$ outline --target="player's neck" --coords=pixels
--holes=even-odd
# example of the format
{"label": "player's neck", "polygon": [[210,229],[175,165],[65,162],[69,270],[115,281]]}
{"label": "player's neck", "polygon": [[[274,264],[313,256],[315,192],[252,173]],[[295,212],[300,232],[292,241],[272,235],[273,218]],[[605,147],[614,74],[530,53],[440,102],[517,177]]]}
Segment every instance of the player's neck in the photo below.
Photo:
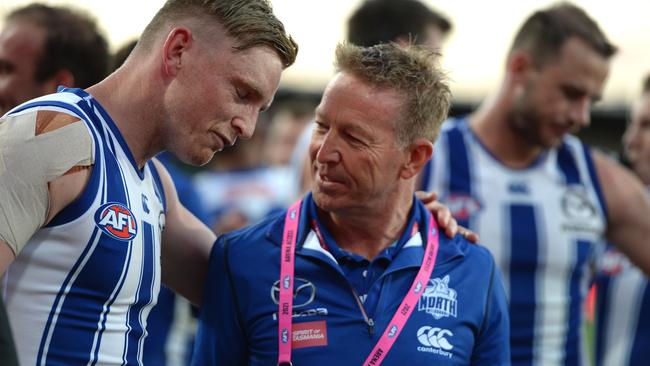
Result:
{"label": "player's neck", "polygon": [[157,112],[161,108],[152,108],[151,103],[155,98],[148,98],[143,88],[149,88],[140,81],[133,79],[133,73],[114,73],[98,84],[89,88],[88,92],[104,107],[122,135],[132,154],[137,165],[141,168],[153,157],[162,151],[162,143],[159,139],[160,134],[155,130],[155,126],[160,125],[160,117]]}
{"label": "player's neck", "polygon": [[362,256],[370,260],[374,258],[386,248],[399,239],[405,229],[413,201],[412,192],[408,192],[408,197],[404,193],[402,198],[391,203],[384,201],[379,203],[373,207],[343,212],[328,212],[318,209],[319,218],[333,236],[339,246],[345,250]]}
{"label": "player's neck", "polygon": [[537,145],[531,143],[523,138],[509,125],[508,118],[509,101],[506,96],[499,94],[495,98],[486,100],[477,111],[469,117],[469,126],[483,145],[492,154],[504,165],[509,168],[518,169],[529,167],[543,153],[544,149]]}

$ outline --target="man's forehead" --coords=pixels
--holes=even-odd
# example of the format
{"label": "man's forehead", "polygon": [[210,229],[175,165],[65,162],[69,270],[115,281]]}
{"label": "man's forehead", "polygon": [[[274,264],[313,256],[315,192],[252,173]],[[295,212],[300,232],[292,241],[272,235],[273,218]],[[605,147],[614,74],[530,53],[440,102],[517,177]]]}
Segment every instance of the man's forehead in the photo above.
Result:
{"label": "man's forehead", "polygon": [[30,22],[16,20],[8,22],[0,33],[0,47],[8,52],[10,51],[16,53],[28,53],[31,57],[31,53],[41,50],[45,39],[45,29]]}

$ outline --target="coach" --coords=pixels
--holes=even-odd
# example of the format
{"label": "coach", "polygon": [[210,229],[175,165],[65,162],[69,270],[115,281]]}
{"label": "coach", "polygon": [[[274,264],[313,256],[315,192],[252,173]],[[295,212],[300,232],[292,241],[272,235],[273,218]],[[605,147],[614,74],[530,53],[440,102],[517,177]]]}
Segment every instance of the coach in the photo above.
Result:
{"label": "coach", "polygon": [[314,181],[313,191],[282,214],[272,217],[255,226],[220,237],[212,252],[193,365],[264,365],[277,364],[316,365],[429,365],[510,365],[507,307],[502,282],[490,253],[481,246],[471,245],[459,235],[451,239],[438,234],[437,223],[414,195],[414,178],[433,154],[433,144],[449,108],[450,92],[433,55],[419,48],[384,45],[365,48],[342,44],[336,51],[337,74],[329,84],[316,113],[316,124],[309,150]]}

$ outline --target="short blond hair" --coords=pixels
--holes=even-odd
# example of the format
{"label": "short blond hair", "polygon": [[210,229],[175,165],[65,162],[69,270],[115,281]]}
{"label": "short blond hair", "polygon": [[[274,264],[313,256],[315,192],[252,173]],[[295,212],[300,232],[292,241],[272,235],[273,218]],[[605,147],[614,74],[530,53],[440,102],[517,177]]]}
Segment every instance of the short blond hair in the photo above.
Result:
{"label": "short blond hair", "polygon": [[349,73],[375,86],[394,89],[404,97],[403,112],[404,119],[397,121],[397,141],[400,146],[407,146],[418,138],[425,138],[432,142],[437,139],[441,124],[447,117],[451,101],[451,94],[446,77],[438,65],[439,54],[422,47],[413,45],[403,47],[393,43],[389,43],[366,47],[361,47],[348,44],[338,44],[336,51],[336,58],[335,65],[338,71]]}
{"label": "short blond hair", "polygon": [[291,36],[286,33],[283,23],[274,14],[269,0],[167,0],[144,30],[142,34],[140,43],[144,43],[144,47],[150,46],[155,34],[166,25],[176,20],[190,17],[205,18],[211,17],[226,30],[227,34],[236,40],[236,49],[243,50],[258,46],[266,46],[274,50],[281,60],[285,68],[294,63],[298,52],[298,46]]}

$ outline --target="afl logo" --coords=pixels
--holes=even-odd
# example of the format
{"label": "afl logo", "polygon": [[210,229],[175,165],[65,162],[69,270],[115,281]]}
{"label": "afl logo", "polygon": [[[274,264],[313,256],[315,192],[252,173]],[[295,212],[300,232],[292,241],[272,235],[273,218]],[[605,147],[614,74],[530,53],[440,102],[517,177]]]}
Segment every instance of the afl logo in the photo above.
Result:
{"label": "afl logo", "polygon": [[131,211],[127,207],[122,204],[113,202],[102,205],[95,213],[95,221],[97,226],[105,233],[111,237],[118,240],[127,241],[132,240],[137,234],[137,225],[135,217]]}

